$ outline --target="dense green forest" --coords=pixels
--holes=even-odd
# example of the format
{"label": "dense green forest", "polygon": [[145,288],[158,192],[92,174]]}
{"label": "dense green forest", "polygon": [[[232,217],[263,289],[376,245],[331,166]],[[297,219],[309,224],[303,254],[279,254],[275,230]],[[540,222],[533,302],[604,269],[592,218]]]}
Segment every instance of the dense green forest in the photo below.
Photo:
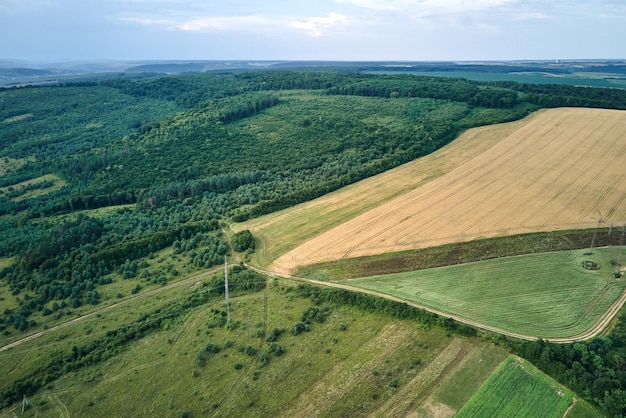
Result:
{"label": "dense green forest", "polygon": [[[163,284],[177,276],[175,269],[159,277],[142,274],[138,260],[169,246],[196,270],[222,264],[229,250],[220,230],[225,220],[240,221],[295,205],[430,153],[452,141],[463,129],[518,119],[541,107],[580,106],[626,109],[626,91],[562,86],[516,84],[511,82],[483,83],[453,78],[284,71],[243,71],[162,76],[146,74],[48,86],[11,88],[0,91],[0,289],[5,288],[4,309],[0,317],[0,331],[6,338],[37,325],[37,318],[86,304],[99,305],[103,288],[118,279]],[[240,237],[242,250],[250,247],[249,237]]]}

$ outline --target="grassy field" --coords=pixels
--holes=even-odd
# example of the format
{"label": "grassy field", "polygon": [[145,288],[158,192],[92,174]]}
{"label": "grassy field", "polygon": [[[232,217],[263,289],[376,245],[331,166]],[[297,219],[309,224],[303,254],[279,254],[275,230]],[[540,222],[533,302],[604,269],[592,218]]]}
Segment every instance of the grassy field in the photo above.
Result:
{"label": "grassy field", "polygon": [[[11,191],[19,192],[19,195],[11,199],[17,201],[35,197],[40,195],[49,193],[58,190],[68,183],[55,174],[48,174],[43,176],[42,176],[25,181],[9,186],[0,188],[0,195],[7,193]],[[43,182],[48,182],[52,184],[49,186],[27,190],[28,187]]]}
{"label": "grassy field", "polygon": [[95,209],[76,210],[66,214],[53,215],[32,220],[31,222],[36,225],[47,225],[52,226],[64,222],[75,222],[81,215],[93,218],[100,219],[125,210],[133,210],[136,208],[136,204],[123,204],[119,205],[107,206]]}
{"label": "grassy field", "polygon": [[18,159],[8,157],[0,158],[0,176],[4,176],[6,173],[14,171],[25,165],[28,161],[35,161],[35,157],[30,157]]}
{"label": "grassy field", "polygon": [[[402,321],[344,306],[318,306],[328,310],[324,322],[311,321],[311,331],[293,335],[290,331],[306,309],[315,306],[310,299],[299,297],[290,281],[274,280],[266,291],[233,298],[231,303],[232,326],[231,330],[215,325],[224,310],[224,302],[219,300],[189,311],[157,331],[149,334],[130,344],[126,351],[102,363],[72,372],[53,382],[28,399],[30,406],[24,416],[198,416],[350,416],[407,414],[420,409],[432,411],[436,408],[455,411],[471,396],[507,354],[506,350],[485,341],[449,336],[437,327],[426,329],[411,321]],[[0,353],[0,373],[14,380],[24,375],[56,353],[69,352],[73,346],[81,346],[114,328],[194,290],[186,286],[163,293],[157,298],[120,307]],[[443,398],[440,388],[443,384],[453,385],[464,394],[450,401]],[[275,330],[281,330],[275,341],[285,351],[280,356],[271,351],[267,338]],[[11,417],[20,410],[21,404],[0,412],[0,417]],[[210,344],[220,350],[206,351]],[[10,381],[3,379],[0,390]],[[480,366],[474,360],[486,359]]]}
{"label": "grassy field", "polygon": [[[544,338],[572,337],[589,329],[621,294],[626,286],[626,280],[613,278],[614,267],[610,263],[617,258],[617,248],[594,249],[592,255],[585,255],[589,250],[582,250],[526,255],[404,273],[348,280],[344,282],[353,286],[374,290],[427,306],[438,310],[511,331]],[[597,263],[599,270],[588,270],[582,267],[582,262],[587,260]]]}
{"label": "grassy field", "polygon": [[[626,111],[566,108],[543,111],[521,122],[495,127],[498,133],[489,132],[490,127],[470,131],[473,138],[463,137],[437,153],[320,199],[236,227],[251,229],[263,242],[259,264],[266,264],[274,258],[273,270],[287,273],[298,265],[440,245],[447,243],[541,231],[593,228],[601,214],[607,223],[622,224],[626,219],[626,193],[626,174],[621,168],[621,157],[626,149],[623,133],[626,129]],[[317,221],[328,216],[328,222]]]}
{"label": "grassy field", "polygon": [[14,261],[14,257],[10,257],[12,258],[0,258],[0,270],[4,268],[9,267]]}
{"label": "grassy field", "polygon": [[471,417],[501,416],[512,417],[562,417],[573,402],[573,393],[565,388],[550,380],[530,364],[514,356],[510,356],[502,363],[498,369],[460,411],[456,416],[460,418]]}
{"label": "grassy field", "polygon": [[[297,286],[285,279],[273,279],[264,291],[231,298],[232,327],[228,329],[220,325],[226,306],[220,297],[164,322],[160,329],[141,336],[120,353],[99,363],[69,372],[29,397],[27,410],[22,414],[19,402],[0,412],[0,417],[13,417],[14,413],[27,417],[70,416],[260,416],[310,417],[401,416],[452,417],[470,400],[483,384],[509,354],[508,350],[482,339],[453,336],[439,327],[424,327],[413,321],[393,319],[383,314],[367,312],[348,306],[329,304],[316,305],[312,300],[299,294]],[[165,290],[154,297],[137,300],[103,312],[0,353],[0,374],[11,378],[0,380],[0,390],[46,363],[50,357],[70,354],[75,347],[84,347],[108,332],[193,293],[203,284],[199,281]],[[326,313],[324,321],[310,321],[310,331],[294,335],[291,330],[311,307]],[[597,416],[595,410],[580,400],[568,416]],[[541,387],[546,377],[537,371],[524,382],[531,387]],[[268,340],[271,335],[282,350],[280,356]],[[587,415],[571,413],[575,410],[583,411]],[[570,397],[570,391],[558,389]]]}

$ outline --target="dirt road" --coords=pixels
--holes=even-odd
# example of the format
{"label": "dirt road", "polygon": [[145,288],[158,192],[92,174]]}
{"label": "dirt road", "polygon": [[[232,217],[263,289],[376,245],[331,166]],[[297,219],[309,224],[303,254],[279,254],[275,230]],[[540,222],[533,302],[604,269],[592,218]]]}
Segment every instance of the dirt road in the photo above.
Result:
{"label": "dirt road", "polygon": [[77,323],[89,318],[143,298],[149,297],[164,291],[177,287],[192,284],[207,277],[222,268],[218,267],[198,273],[181,280],[159,288],[135,295],[129,298],[111,305],[101,308],[81,316],[56,325],[44,330],[34,333],[4,346],[0,347],[0,352],[2,352],[47,334]]}
{"label": "dirt road", "polygon": [[[474,321],[470,319],[440,311],[427,306],[411,302],[379,292],[342,284],[301,278],[277,272],[260,269],[246,264],[248,268],[265,275],[303,282],[316,285],[364,293],[402,303],[445,317],[451,318],[458,322],[472,326],[476,328],[501,334],[515,338],[532,341],[542,337],[538,336],[517,333]],[[222,268],[217,267],[188,277],[184,279],[160,288],[154,289],[89,313],[27,336],[1,347],[0,353],[47,334],[80,322],[84,320],[126,304],[145,298],[176,287],[193,284],[199,280],[203,279]],[[571,337],[555,338],[544,338],[544,340],[557,343],[567,343],[589,339],[600,335],[602,332],[615,317],[626,302],[626,292],[624,292],[611,306],[594,326],[585,332]]]}
{"label": "dirt road", "polygon": [[438,315],[444,317],[451,318],[458,322],[480,329],[497,333],[507,336],[524,340],[532,341],[542,338],[546,341],[557,343],[569,343],[593,338],[600,335],[618,313],[626,301],[626,291],[617,299],[594,326],[583,333],[569,337],[553,338],[544,338],[540,336],[530,335],[514,332],[485,324],[466,318],[434,309],[427,306],[408,301],[383,293],[375,291],[338,283],[321,281],[296,277],[281,273],[259,269],[252,266],[246,265],[248,267],[260,273],[275,277],[280,277],[288,279],[312,284],[368,294],[406,304]]}

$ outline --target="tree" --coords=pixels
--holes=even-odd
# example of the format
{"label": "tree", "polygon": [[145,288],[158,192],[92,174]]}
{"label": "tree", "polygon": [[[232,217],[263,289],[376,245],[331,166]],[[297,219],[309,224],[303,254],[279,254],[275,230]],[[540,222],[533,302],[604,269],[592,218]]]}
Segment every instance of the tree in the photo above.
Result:
{"label": "tree", "polygon": [[255,248],[255,242],[254,238],[252,234],[249,230],[245,230],[236,233],[233,235],[232,244],[235,251],[240,252],[251,250],[253,251]]}

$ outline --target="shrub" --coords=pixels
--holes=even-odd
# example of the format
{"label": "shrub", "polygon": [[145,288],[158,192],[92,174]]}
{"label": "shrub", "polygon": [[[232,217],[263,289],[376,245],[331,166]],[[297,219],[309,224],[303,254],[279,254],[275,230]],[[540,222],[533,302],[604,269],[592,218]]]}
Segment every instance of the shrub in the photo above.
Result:
{"label": "shrub", "polygon": [[272,342],[276,341],[283,331],[277,328],[274,328],[269,334],[266,339],[266,341],[271,343]]}
{"label": "shrub", "polygon": [[262,365],[267,365],[269,362],[270,361],[268,352],[263,350],[260,354],[259,357],[259,361],[260,361]]}
{"label": "shrub", "polygon": [[285,352],[284,348],[275,342],[272,342],[269,346],[269,351],[272,352],[277,356],[281,356]]}
{"label": "shrub", "polygon": [[311,330],[310,325],[307,324],[303,322],[299,321],[294,324],[291,330],[291,333],[295,336],[305,331],[307,331],[307,332]]}
{"label": "shrub", "polygon": [[213,354],[215,354],[219,353],[222,349],[222,347],[214,343],[209,342],[205,347],[205,352]]}
{"label": "shrub", "polygon": [[301,321],[310,324],[313,320],[319,323],[323,323],[326,319],[331,310],[329,306],[326,306],[321,309],[314,307],[309,307],[302,313],[301,317]]}
{"label": "shrub", "polygon": [[204,367],[206,363],[206,360],[203,352],[199,352],[196,357],[196,364],[200,367]]}

